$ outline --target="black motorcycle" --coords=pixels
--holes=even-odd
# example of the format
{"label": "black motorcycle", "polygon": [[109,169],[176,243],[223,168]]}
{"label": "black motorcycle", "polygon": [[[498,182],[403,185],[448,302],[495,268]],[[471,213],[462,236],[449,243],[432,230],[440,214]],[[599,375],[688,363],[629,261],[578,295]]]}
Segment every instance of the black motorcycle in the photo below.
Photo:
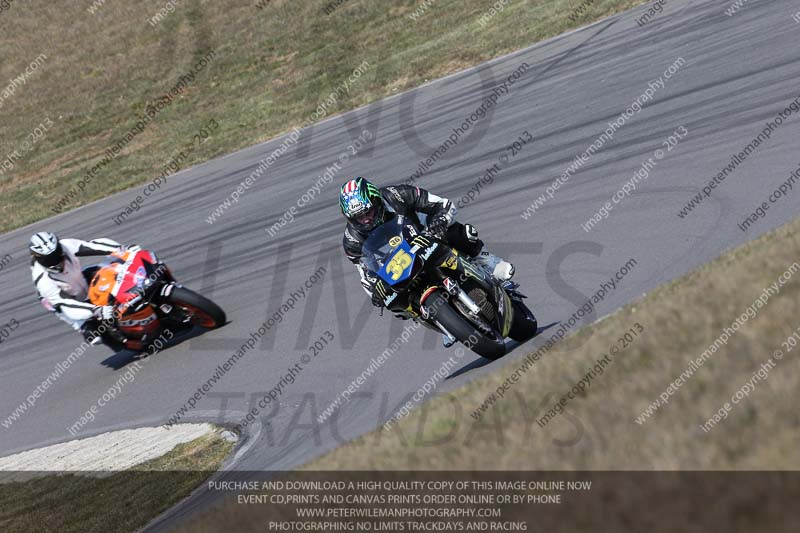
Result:
{"label": "black motorcycle", "polygon": [[481,268],[473,264],[456,250],[417,228],[409,219],[399,215],[371,232],[362,248],[364,264],[380,278],[375,286],[386,308],[397,314],[421,320],[431,328],[459,341],[476,353],[489,359],[497,359],[506,354],[505,341],[507,337],[519,342],[527,341],[537,334],[537,320],[522,300],[526,297],[517,291],[518,284],[508,283],[502,284]]}

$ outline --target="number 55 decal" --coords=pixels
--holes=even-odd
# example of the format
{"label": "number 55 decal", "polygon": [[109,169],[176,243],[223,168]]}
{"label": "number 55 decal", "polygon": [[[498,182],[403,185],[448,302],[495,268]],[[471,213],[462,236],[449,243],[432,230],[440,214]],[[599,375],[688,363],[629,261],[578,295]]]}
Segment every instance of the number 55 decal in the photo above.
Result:
{"label": "number 55 decal", "polygon": [[398,250],[397,252],[387,264],[385,268],[386,273],[391,275],[392,280],[396,281],[401,277],[403,273],[412,263],[412,258],[408,253],[403,250]]}

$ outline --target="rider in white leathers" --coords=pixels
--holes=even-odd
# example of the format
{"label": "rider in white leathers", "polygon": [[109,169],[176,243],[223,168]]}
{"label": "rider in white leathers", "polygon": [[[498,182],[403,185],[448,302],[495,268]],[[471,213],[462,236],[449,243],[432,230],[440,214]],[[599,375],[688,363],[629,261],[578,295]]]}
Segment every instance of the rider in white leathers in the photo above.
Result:
{"label": "rider in white leathers", "polygon": [[86,340],[93,344],[103,342],[112,345],[106,337],[97,334],[96,330],[101,321],[111,321],[114,317],[114,306],[95,306],[88,302],[88,285],[94,271],[83,272],[79,258],[87,256],[104,256],[125,248],[115,241],[108,239],[97,239],[90,241],[75,239],[58,239],[53,233],[40,232],[33,235],[29,242],[29,249],[32,255],[31,266],[32,278],[42,303],[45,307],[82,334]]}

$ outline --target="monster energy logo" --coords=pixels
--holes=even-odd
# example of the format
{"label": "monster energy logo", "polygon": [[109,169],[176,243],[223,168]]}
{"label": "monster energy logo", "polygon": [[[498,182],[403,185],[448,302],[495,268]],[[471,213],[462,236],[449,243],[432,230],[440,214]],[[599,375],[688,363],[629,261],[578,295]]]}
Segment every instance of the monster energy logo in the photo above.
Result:
{"label": "monster energy logo", "polygon": [[374,195],[380,197],[381,195],[380,191],[371,183],[368,182],[367,185],[368,196],[370,195]]}
{"label": "monster energy logo", "polygon": [[472,264],[467,261],[462,259],[462,264],[464,267],[466,274],[479,279],[483,278]]}

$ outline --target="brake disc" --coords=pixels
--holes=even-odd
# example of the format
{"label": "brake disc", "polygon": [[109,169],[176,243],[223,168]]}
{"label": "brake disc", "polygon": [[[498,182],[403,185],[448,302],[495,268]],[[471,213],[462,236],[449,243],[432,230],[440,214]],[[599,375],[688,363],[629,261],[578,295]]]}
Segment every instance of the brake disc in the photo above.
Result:
{"label": "brake disc", "polygon": [[487,298],[485,292],[479,288],[475,288],[468,292],[469,297],[480,307],[483,318],[490,324],[494,323],[496,315],[493,305]]}
{"label": "brake disc", "polygon": [[[486,313],[485,311],[487,302],[483,293],[480,289],[474,289],[469,293],[469,295],[481,309],[480,316],[476,319],[465,305],[457,300],[452,301],[461,314],[465,317],[483,334],[489,336],[494,333],[490,325],[492,322],[486,320]],[[472,294],[477,291],[483,299],[477,302]],[[489,304],[489,309],[493,318],[494,314]]]}

